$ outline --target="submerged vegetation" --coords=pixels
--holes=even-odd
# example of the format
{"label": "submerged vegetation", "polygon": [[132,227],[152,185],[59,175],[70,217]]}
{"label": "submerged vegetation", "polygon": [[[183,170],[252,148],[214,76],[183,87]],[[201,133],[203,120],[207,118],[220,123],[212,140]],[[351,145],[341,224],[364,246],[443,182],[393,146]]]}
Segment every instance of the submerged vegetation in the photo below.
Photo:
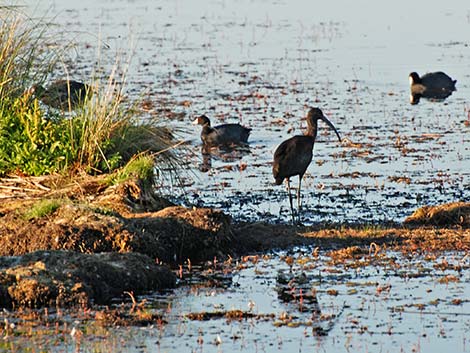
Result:
{"label": "submerged vegetation", "polygon": [[90,91],[77,108],[72,111],[72,101],[68,105],[69,109],[55,109],[40,102],[32,87],[38,87],[54,78],[64,76],[68,79],[68,71],[63,73],[65,65],[61,59],[66,56],[67,47],[50,49],[47,44],[49,39],[48,26],[40,21],[34,21],[16,10],[1,8],[0,43],[0,176],[11,174],[36,176],[60,173],[71,175],[78,173],[96,174],[109,173],[134,160],[136,155],[147,154],[157,168],[160,177],[177,169],[179,164],[173,148],[176,144],[172,134],[167,128],[159,127],[156,121],[144,121],[140,118],[134,104],[125,99],[126,67],[119,59],[105,78],[95,72],[88,80]]}

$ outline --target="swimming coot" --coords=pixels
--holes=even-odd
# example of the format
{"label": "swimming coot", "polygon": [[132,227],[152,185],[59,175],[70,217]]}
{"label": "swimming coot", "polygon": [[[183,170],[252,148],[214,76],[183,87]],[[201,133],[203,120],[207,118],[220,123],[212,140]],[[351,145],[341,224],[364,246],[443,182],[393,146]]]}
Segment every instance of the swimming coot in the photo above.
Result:
{"label": "swimming coot", "polygon": [[50,83],[46,89],[41,85],[37,84],[32,86],[31,91],[37,99],[41,100],[45,104],[51,107],[64,110],[75,109],[85,102],[86,98],[90,96],[92,92],[89,85],[84,84],[84,83],[72,80],[58,80]]}
{"label": "swimming coot", "polygon": [[421,77],[415,72],[409,73],[410,89],[411,92],[410,97],[410,104],[418,104],[421,97],[433,100],[441,101],[449,96],[456,90],[455,85],[457,81],[452,79],[446,74],[442,72],[427,73]]}
{"label": "swimming coot", "polygon": [[324,121],[336,134],[340,142],[341,137],[332,123],[327,119],[319,108],[311,108],[308,113],[307,118],[307,131],[306,135],[300,135],[289,138],[280,144],[275,151],[272,170],[276,185],[280,185],[285,179],[287,182],[287,186],[292,217],[293,222],[295,223],[292,199],[290,191],[290,177],[298,175],[299,179],[299,184],[297,194],[298,208],[300,213],[301,201],[300,195],[301,189],[301,181],[313,157],[313,148],[317,134],[318,120]]}
{"label": "swimming coot", "polygon": [[212,127],[211,126],[209,118],[205,115],[201,115],[194,120],[193,123],[194,124],[202,125],[201,139],[204,145],[209,146],[225,145],[236,144],[240,144],[247,143],[248,138],[250,133],[252,129],[250,128],[244,127],[239,124],[225,124]]}

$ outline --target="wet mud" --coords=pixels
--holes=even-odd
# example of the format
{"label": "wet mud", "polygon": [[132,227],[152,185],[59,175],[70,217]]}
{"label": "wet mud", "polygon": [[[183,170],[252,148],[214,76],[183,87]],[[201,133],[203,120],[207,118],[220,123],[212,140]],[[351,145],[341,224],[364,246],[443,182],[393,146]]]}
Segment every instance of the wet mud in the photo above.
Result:
{"label": "wet mud", "polygon": [[66,307],[88,307],[94,304],[101,304],[108,303],[113,299],[121,297],[128,291],[138,294],[151,290],[161,290],[175,287],[176,278],[173,272],[167,267],[157,265],[153,259],[137,253],[128,253],[124,254],[112,253],[86,254],[77,252],[58,250],[54,251],[36,251],[23,256],[7,257],[2,257],[0,267],[1,306],[10,309],[53,307],[57,308]]}

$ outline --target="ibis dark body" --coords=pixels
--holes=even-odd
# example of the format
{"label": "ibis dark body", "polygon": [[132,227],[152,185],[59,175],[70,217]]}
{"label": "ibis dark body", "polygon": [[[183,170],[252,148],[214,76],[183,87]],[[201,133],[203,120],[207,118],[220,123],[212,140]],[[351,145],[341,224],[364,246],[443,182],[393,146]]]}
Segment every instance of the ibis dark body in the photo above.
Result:
{"label": "ibis dark body", "polygon": [[317,134],[318,124],[318,120],[321,120],[328,124],[335,132],[341,142],[341,137],[334,126],[323,114],[319,108],[311,108],[308,113],[307,118],[307,131],[306,135],[302,135],[292,137],[286,140],[279,145],[275,151],[272,170],[276,185],[280,185],[285,179],[287,182],[287,186],[293,221],[295,223],[292,201],[290,190],[290,178],[294,176],[299,176],[299,184],[297,192],[298,207],[300,211],[301,203],[300,195],[301,187],[301,181],[313,157],[313,150]]}
{"label": "ibis dark body", "polygon": [[420,77],[415,71],[409,74],[410,86],[410,103],[415,104],[419,103],[420,98],[424,98],[436,101],[442,101],[451,95],[456,89],[455,85],[457,81],[453,79],[443,72],[438,72],[428,73]]}
{"label": "ibis dark body", "polygon": [[84,83],[72,80],[58,80],[53,82],[46,88],[40,85],[33,86],[34,95],[45,104],[53,108],[65,110],[72,109],[76,109],[79,105],[84,103],[87,97],[91,92],[90,87]]}
{"label": "ibis dark body", "polygon": [[203,114],[194,120],[193,124],[197,124],[202,125],[201,139],[204,145],[209,146],[218,146],[236,144],[247,144],[251,129],[235,123],[231,124],[225,124],[212,127],[210,121],[208,117]]}
{"label": "ibis dark body", "polygon": [[314,135],[296,136],[290,138],[279,145],[274,154],[273,173],[276,185],[281,185],[286,178],[298,175],[301,180],[313,158],[313,151],[315,140],[316,130]]}

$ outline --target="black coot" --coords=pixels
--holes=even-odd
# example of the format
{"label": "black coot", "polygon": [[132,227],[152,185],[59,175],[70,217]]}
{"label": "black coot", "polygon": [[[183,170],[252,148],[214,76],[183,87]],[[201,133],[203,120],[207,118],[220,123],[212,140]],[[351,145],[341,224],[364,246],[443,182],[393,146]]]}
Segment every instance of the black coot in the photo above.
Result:
{"label": "black coot", "polygon": [[299,175],[299,184],[297,194],[298,208],[300,213],[301,201],[300,195],[301,189],[301,181],[313,157],[313,149],[317,133],[318,120],[322,120],[330,126],[335,132],[340,142],[342,139],[334,126],[323,114],[319,108],[311,108],[308,113],[307,118],[307,131],[306,135],[300,135],[289,138],[280,144],[275,151],[272,171],[275,179],[275,184],[280,185],[285,179],[287,182],[287,186],[292,217],[293,222],[295,223],[293,206],[292,201],[292,197],[290,191],[290,177]]}
{"label": "black coot", "polygon": [[410,95],[410,104],[418,104],[421,97],[433,100],[441,101],[448,97],[456,90],[455,85],[457,81],[452,79],[446,74],[442,72],[427,73],[421,77],[415,72],[411,72],[409,76],[411,94]]}
{"label": "black coot", "polygon": [[211,126],[209,118],[205,115],[201,115],[194,120],[193,123],[194,124],[202,125],[201,139],[204,145],[209,146],[215,146],[235,144],[242,144],[247,143],[251,128],[244,127],[239,124],[225,124],[212,127]]}
{"label": "black coot", "polygon": [[72,80],[59,80],[53,82],[46,88],[40,85],[33,85],[32,92],[36,98],[40,100],[45,104],[51,107],[64,110],[75,109],[80,105],[84,103],[88,95],[88,98],[92,94],[90,87],[84,83]]}

